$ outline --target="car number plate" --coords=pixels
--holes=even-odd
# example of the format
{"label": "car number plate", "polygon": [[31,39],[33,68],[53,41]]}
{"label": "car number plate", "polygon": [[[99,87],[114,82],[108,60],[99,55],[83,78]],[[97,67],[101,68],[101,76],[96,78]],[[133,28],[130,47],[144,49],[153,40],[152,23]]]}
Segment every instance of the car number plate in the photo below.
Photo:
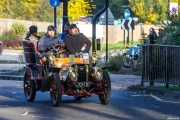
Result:
{"label": "car number plate", "polygon": [[75,86],[76,84],[76,88],[89,87],[90,86],[89,82],[76,82]]}

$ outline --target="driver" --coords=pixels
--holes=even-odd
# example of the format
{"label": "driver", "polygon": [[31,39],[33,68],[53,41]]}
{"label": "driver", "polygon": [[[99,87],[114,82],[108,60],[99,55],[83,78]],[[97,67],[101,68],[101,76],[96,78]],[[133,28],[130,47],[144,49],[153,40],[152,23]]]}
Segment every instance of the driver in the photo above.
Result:
{"label": "driver", "polygon": [[[59,44],[64,47],[65,45],[63,41],[62,40],[61,41],[59,37],[55,35],[55,30],[56,30],[54,26],[53,25],[49,25],[51,26],[48,26],[47,30],[47,34],[46,34],[40,38],[38,45],[38,51],[41,52],[42,52],[42,56],[46,56],[48,58],[51,52],[49,51],[51,51],[54,44]],[[61,48],[58,52],[59,55],[62,54],[64,56],[63,52],[65,51],[62,49]],[[55,56],[58,57],[59,57],[59,56]]]}
{"label": "driver", "polygon": [[91,45],[91,41],[82,33],[80,33],[78,27],[77,28],[76,24],[71,24],[70,26],[70,30],[69,34],[67,34],[64,40],[64,41],[66,45],[66,54],[68,55],[82,52],[85,53],[89,53],[89,52]]}

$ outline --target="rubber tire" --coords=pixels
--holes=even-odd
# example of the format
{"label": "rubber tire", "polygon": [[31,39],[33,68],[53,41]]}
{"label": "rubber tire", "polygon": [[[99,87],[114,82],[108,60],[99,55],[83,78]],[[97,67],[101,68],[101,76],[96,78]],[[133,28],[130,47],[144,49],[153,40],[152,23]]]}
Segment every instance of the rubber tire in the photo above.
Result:
{"label": "rubber tire", "polygon": [[0,55],[1,55],[3,50],[2,45],[0,45]]}
{"label": "rubber tire", "polygon": [[111,93],[111,83],[109,75],[107,72],[108,71],[103,71],[103,80],[102,81],[104,82],[102,82],[104,90],[104,94],[103,95],[99,95],[99,99],[101,103],[101,104],[106,105],[107,105],[110,99]]}
{"label": "rubber tire", "polygon": [[62,92],[61,83],[58,73],[53,73],[51,78],[50,87],[50,94],[52,103],[54,107],[59,107],[62,99]]}
{"label": "rubber tire", "polygon": [[36,92],[35,81],[30,79],[30,76],[27,72],[24,77],[24,81],[23,86],[24,84],[24,91],[25,97],[28,102],[33,102],[35,98],[36,94]]}
{"label": "rubber tire", "polygon": [[75,100],[79,101],[83,98],[81,96],[74,96]]}

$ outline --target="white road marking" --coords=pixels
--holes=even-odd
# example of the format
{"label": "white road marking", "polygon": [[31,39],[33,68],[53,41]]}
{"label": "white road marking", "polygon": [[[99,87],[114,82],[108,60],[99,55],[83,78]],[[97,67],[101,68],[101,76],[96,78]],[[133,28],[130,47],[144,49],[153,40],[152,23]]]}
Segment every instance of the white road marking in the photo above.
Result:
{"label": "white road marking", "polygon": [[20,115],[27,115],[28,113],[28,111],[27,111],[24,113]]}
{"label": "white road marking", "polygon": [[145,96],[150,96],[148,95],[130,95],[133,97]]}
{"label": "white road marking", "polygon": [[152,97],[158,101],[162,102],[175,103],[179,103],[180,105],[180,102],[167,101],[163,100],[158,97],[154,95],[132,95],[130,96],[135,97],[146,96],[144,97],[148,96]]}
{"label": "white road marking", "polygon": [[159,101],[163,101],[163,100],[154,95],[150,95],[150,96]]}
{"label": "white road marking", "polygon": [[45,117],[32,115],[28,115],[29,111],[27,111],[24,113],[20,115],[27,116],[34,118],[38,118],[49,119],[54,119],[51,117]]}
{"label": "white road marking", "polygon": [[18,92],[12,92],[12,94],[16,94]]}
{"label": "white road marking", "polygon": [[50,117],[44,117],[40,116],[28,115],[29,117],[38,118],[42,118],[51,119],[49,118],[53,119]]}

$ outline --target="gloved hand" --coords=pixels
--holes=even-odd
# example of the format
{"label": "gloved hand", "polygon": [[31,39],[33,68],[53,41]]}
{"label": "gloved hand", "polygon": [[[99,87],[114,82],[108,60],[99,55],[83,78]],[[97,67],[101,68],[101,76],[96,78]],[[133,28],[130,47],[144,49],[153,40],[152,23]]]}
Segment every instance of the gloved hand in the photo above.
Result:
{"label": "gloved hand", "polygon": [[80,53],[75,53],[75,56],[78,57],[80,56]]}
{"label": "gloved hand", "polygon": [[47,50],[51,50],[52,48],[52,46],[47,46]]}
{"label": "gloved hand", "polygon": [[61,48],[65,48],[65,43],[61,43]]}

